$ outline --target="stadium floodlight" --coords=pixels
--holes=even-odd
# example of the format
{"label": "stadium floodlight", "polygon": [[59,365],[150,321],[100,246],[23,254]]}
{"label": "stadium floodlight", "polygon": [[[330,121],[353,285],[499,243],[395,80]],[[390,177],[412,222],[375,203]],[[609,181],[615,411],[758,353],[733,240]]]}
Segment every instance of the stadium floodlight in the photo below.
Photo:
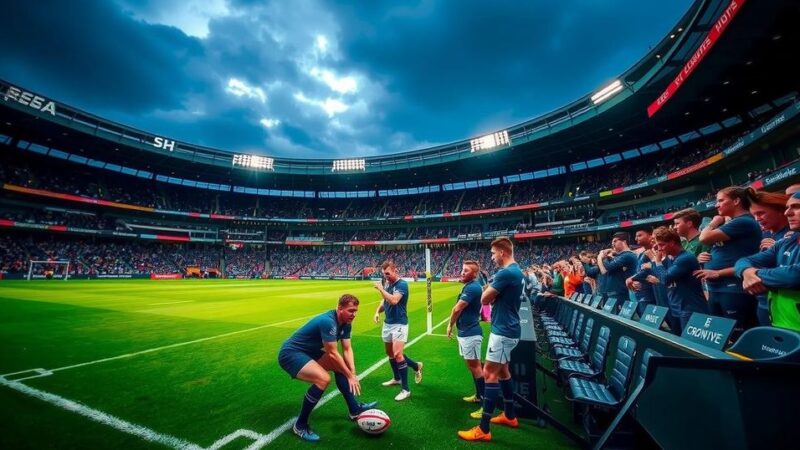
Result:
{"label": "stadium floodlight", "polygon": [[332,166],[332,172],[343,171],[365,171],[365,159],[347,159],[345,160],[334,160]]}
{"label": "stadium floodlight", "polygon": [[470,140],[471,148],[471,152],[490,149],[504,145],[508,145],[510,141],[507,130],[504,130],[499,132],[494,133],[474,139]]}
{"label": "stadium floodlight", "polygon": [[274,170],[274,159],[272,158],[255,155],[235,154],[232,159],[232,165],[263,170]]}
{"label": "stadium floodlight", "polygon": [[623,88],[622,84],[620,80],[616,80],[603,88],[593,95],[591,97],[592,102],[596,105],[602,102],[607,100],[622,90]]}

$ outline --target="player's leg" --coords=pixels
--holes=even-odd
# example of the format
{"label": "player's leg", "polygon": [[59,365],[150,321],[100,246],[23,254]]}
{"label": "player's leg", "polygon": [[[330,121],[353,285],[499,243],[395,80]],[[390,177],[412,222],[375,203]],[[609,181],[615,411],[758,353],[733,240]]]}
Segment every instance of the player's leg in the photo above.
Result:
{"label": "player's leg", "polygon": [[458,337],[459,353],[464,359],[467,367],[474,381],[475,389],[475,394],[462,399],[470,403],[481,403],[485,385],[483,375],[483,369],[480,360],[480,353],[482,342],[482,336],[478,335],[476,336],[462,337]]}
{"label": "player's leg", "polygon": [[502,394],[504,408],[501,414],[491,419],[491,423],[496,424],[501,424],[515,428],[518,427],[518,422],[515,410],[513,396],[513,385],[508,363],[505,363],[501,368],[499,375],[499,382]]}
{"label": "player's leg", "polygon": [[468,430],[458,432],[458,436],[462,439],[469,441],[491,441],[490,424],[492,414],[494,410],[496,401],[500,396],[499,375],[502,364],[490,361],[494,358],[494,349],[492,346],[494,335],[490,334],[489,349],[492,352],[487,352],[487,358],[483,368],[483,375],[485,379],[485,388],[483,398],[483,412],[481,416],[481,421],[479,425]]}
{"label": "player's leg", "polygon": [[393,343],[391,332],[391,325],[384,324],[382,332],[382,337],[385,349],[385,353],[388,357],[390,366],[394,377],[390,380],[382,383],[382,386],[388,387],[389,386],[400,385],[400,376],[397,364],[394,358]]}
{"label": "player's leg", "polygon": [[334,377],[337,388],[341,394],[347,405],[350,418],[354,419],[362,412],[377,406],[377,402],[360,403],[353,392],[351,392],[349,383],[345,375],[335,370],[335,366],[327,353],[316,361],[325,370],[334,372]]}
{"label": "player's leg", "polygon": [[410,389],[408,383],[408,366],[403,353],[405,342],[398,340],[393,341],[392,356],[397,365],[401,384],[401,392],[394,399],[398,401],[404,400],[410,396]]}
{"label": "player's leg", "polygon": [[327,371],[315,361],[310,358],[295,375],[296,378],[313,384],[309,388],[304,397],[300,413],[294,425],[293,430],[298,436],[305,440],[312,441],[319,441],[319,436],[311,430],[308,421],[310,415],[316,405],[322,396],[330,381],[330,377]]}

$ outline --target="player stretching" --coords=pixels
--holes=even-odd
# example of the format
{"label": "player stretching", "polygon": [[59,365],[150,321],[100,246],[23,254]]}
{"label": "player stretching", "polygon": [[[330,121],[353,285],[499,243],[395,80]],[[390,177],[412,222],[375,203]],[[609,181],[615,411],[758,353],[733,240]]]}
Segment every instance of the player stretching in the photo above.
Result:
{"label": "player stretching", "polygon": [[[491,330],[483,373],[485,380],[485,387],[483,399],[483,412],[480,424],[472,429],[458,432],[459,437],[468,441],[491,441],[490,423],[504,425],[514,428],[518,427],[518,421],[514,408],[512,380],[508,365],[512,351],[518,343],[521,333],[519,315],[523,285],[523,274],[513,256],[513,243],[506,237],[499,237],[491,243],[492,260],[500,270],[495,275],[492,283],[483,293],[481,298],[482,304],[492,304]],[[503,392],[504,411],[496,417],[492,418],[496,402]]]}
{"label": "player stretching", "polygon": [[381,282],[375,282],[374,286],[381,294],[383,300],[376,311],[374,317],[375,324],[380,321],[380,313],[385,311],[385,318],[382,331],[382,336],[393,373],[393,379],[383,383],[382,386],[391,386],[400,384],[402,388],[399,394],[395,397],[396,402],[409,398],[411,394],[408,384],[408,366],[415,370],[415,381],[418,385],[422,379],[423,362],[415,362],[404,354],[404,347],[408,337],[408,324],[407,307],[409,292],[407,281],[400,279],[395,263],[391,261],[382,263],[382,272],[387,284],[385,288]]}
{"label": "player stretching", "polygon": [[[470,403],[481,403],[483,398],[484,384],[483,372],[480,359],[483,331],[480,326],[480,316],[482,288],[476,279],[479,272],[479,266],[476,261],[468,260],[462,264],[461,281],[464,285],[456,303],[451,312],[450,320],[447,329],[447,336],[452,339],[453,326],[457,325],[458,330],[457,337],[460,354],[464,359],[469,370],[473,377],[475,386],[475,394],[462,399]],[[472,414],[474,418],[480,418],[482,413],[481,409]]]}
{"label": "player stretching", "polygon": [[[330,381],[329,371],[334,371],[336,384],[347,404],[351,420],[355,420],[360,413],[377,406],[377,401],[366,404],[357,402],[355,395],[360,395],[360,384],[356,374],[353,350],[351,343],[351,323],[355,318],[359,303],[357,297],[345,293],[339,299],[337,309],[316,316],[294,333],[281,347],[278,358],[280,366],[292,377],[308,382],[312,384],[305,395],[300,413],[293,427],[294,433],[304,440],[315,442],[321,438],[311,430],[308,421],[311,412],[320,399]],[[342,356],[338,351],[337,340],[342,342]]]}

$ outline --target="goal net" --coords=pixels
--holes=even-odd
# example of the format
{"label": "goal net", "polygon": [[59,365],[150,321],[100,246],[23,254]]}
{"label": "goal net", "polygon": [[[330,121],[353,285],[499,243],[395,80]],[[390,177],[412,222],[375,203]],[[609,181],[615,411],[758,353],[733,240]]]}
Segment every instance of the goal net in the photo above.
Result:
{"label": "goal net", "polygon": [[69,277],[69,273],[70,261],[45,261],[29,260],[29,269],[27,277],[27,280],[38,279],[56,279],[67,280]]}

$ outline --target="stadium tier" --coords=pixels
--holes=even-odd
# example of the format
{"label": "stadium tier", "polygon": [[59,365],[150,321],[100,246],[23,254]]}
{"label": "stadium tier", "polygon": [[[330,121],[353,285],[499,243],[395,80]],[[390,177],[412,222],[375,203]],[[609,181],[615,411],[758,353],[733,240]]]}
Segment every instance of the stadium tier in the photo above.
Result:
{"label": "stadium tier", "polygon": [[[541,116],[486,134],[418,150],[343,159],[292,159],[266,150],[243,153],[204,146],[108,120],[33,89],[36,79],[0,80],[0,338],[0,405],[2,448],[149,448],[150,444],[178,448],[299,448],[302,439],[339,447],[467,448],[471,441],[494,441],[503,448],[792,448],[790,430],[800,405],[800,192],[800,80],[787,62],[800,46],[800,7],[793,1],[696,0],[676,25],[634,65],[600,88]],[[228,90],[266,101],[265,93],[238,84]],[[348,411],[331,412],[321,407],[341,395]],[[51,423],[52,440],[38,423]],[[340,427],[349,416],[353,429]]]}

